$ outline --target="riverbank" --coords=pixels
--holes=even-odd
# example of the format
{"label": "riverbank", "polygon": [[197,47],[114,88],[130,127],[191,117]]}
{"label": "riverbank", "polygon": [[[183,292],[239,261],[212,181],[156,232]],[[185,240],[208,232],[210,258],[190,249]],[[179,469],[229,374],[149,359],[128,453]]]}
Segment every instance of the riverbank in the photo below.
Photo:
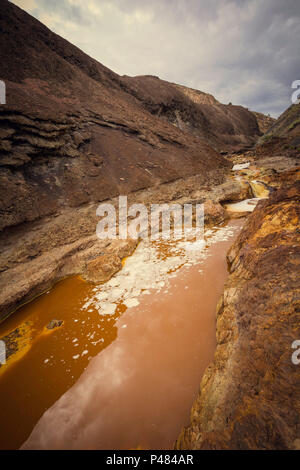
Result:
{"label": "riverbank", "polygon": [[[116,288],[114,276],[111,284],[109,280],[116,272],[113,266],[110,272],[110,257],[118,257],[121,266],[121,260],[134,251],[136,244],[131,241],[99,242],[94,234],[71,244],[51,249],[45,253],[38,255],[46,247],[51,248],[54,239],[63,241],[63,235],[74,236],[71,227],[75,228],[75,219],[77,223],[77,230],[90,230],[97,221],[95,216],[96,206],[82,207],[82,211],[76,219],[68,218],[70,225],[63,230],[64,214],[59,216],[59,220],[51,219],[47,222],[21,236],[14,250],[10,250],[9,243],[4,260],[10,267],[6,274],[11,277],[17,270],[24,280],[25,269],[29,267],[26,286],[28,298],[33,293],[28,287],[33,280],[32,288],[39,291],[64,275],[84,273],[91,260],[97,260],[100,252],[101,261],[107,258],[107,279],[100,292],[95,294],[97,288],[91,284],[84,283],[79,277],[67,279],[46,294],[50,298],[54,293],[54,299],[58,292],[62,293],[51,303],[43,296],[36,300],[36,320],[27,318],[25,313],[23,323],[18,322],[18,315],[22,315],[23,310],[30,312],[31,304],[17,312],[3,324],[1,337],[8,339],[12,345],[10,363],[15,368],[21,367],[28,362],[26,369],[35,362],[35,370],[41,372],[42,381],[46,384],[49,377],[46,369],[50,367],[54,378],[57,374],[58,368],[62,369],[59,375],[67,380],[60,380],[60,386],[56,388],[54,394],[43,391],[36,387],[28,393],[29,398],[37,394],[44,397],[43,401],[37,399],[38,407],[23,419],[24,425],[16,437],[17,441],[11,444],[12,448],[21,444],[42,414],[71,387],[75,384],[93,356],[103,351],[100,356],[104,354],[103,350],[118,341],[117,336],[126,334],[122,329],[118,329],[117,324],[122,328],[123,315],[126,309],[139,309],[136,299],[141,293],[129,296],[124,302],[112,297],[106,299],[103,297],[105,289],[109,292]],[[271,162],[264,160],[258,162],[253,159],[249,161],[249,155],[240,155],[232,162],[241,165],[234,169],[223,183],[214,187],[199,189],[197,176],[187,181],[179,181],[130,196],[137,202],[149,203],[176,202],[182,204],[190,202],[205,204],[205,215],[206,229],[211,226],[219,229],[231,218],[246,217],[254,208],[241,205],[241,210],[229,210],[238,203],[243,203],[244,198],[267,196],[289,181],[298,180],[297,171],[294,167],[297,162],[292,159],[277,158]],[[166,441],[161,437],[161,448],[170,447],[184,422],[188,424],[188,410],[205,367],[213,358],[214,340],[207,356],[204,351],[198,354],[198,360],[193,362],[194,374],[193,390],[187,398],[183,414],[179,413],[173,421],[161,408],[161,416],[165,416],[165,420],[170,422],[172,432]],[[22,394],[14,382],[16,369],[12,369],[6,377],[7,381],[3,390],[8,396],[15,390],[15,403],[18,403]],[[125,448],[139,446],[146,448],[154,448],[159,445],[159,433],[147,441],[139,442],[135,439],[122,444]],[[210,309],[211,320],[214,318],[215,306],[222,291],[211,280],[204,291],[208,293],[211,285],[217,288],[210,298],[214,298],[214,307]],[[99,315],[104,313],[106,317],[96,338],[89,328],[98,322]],[[181,315],[185,308],[182,299],[188,305],[190,304],[182,288],[177,303]],[[186,435],[190,431],[185,431],[178,441],[177,446],[193,446],[195,442],[187,440]],[[27,262],[18,266],[16,258],[19,247],[22,247],[22,252]],[[76,313],[76,299],[80,300],[80,324],[74,324]],[[55,350],[63,350],[63,355],[59,360],[57,353],[49,356],[48,352],[56,343]],[[113,433],[118,427],[112,428],[111,439],[106,445],[119,447]],[[92,353],[87,346],[86,340],[91,335],[96,345]],[[47,330],[47,326],[61,321],[66,323],[61,327]],[[50,277],[50,281],[40,283],[36,281],[45,273]],[[11,437],[15,434],[14,423],[17,418],[12,419],[7,415],[6,420],[12,423]],[[172,291],[168,296],[173,306],[177,293]],[[134,352],[142,356],[145,352],[128,350],[128,358],[133,357]],[[38,382],[37,377],[30,375],[29,387]],[[134,327],[129,330],[128,344],[132,343]],[[186,385],[190,379],[179,375],[178,379]],[[15,282],[12,287],[17,293],[21,284]],[[71,335],[76,342],[71,342],[71,349],[67,345]],[[186,364],[194,361],[182,355]],[[30,249],[32,254],[36,253],[36,258],[29,260]],[[83,222],[91,218],[87,229]],[[149,292],[154,285],[141,289]],[[200,334],[200,326],[194,330],[196,335]],[[25,409],[32,409],[30,399]],[[69,321],[66,314],[65,305],[69,310]],[[139,252],[143,252],[145,247],[139,245]],[[193,337],[192,332],[188,332],[186,338]],[[67,355],[69,359],[65,359],[66,349],[70,349]],[[178,364],[178,355],[172,355]],[[105,332],[105,337],[103,342],[101,332]],[[204,297],[199,305],[206,303]],[[120,273],[121,278],[124,274],[124,268]],[[147,316],[144,326],[150,320]],[[223,266],[223,271],[226,265],[224,257]],[[46,233],[51,234],[51,238],[46,237]],[[214,320],[211,324],[214,333]],[[196,284],[192,290],[197,292]],[[78,351],[72,350],[80,345]],[[99,294],[102,300],[95,298]],[[117,306],[111,310],[113,303]],[[147,392],[140,390],[141,395]],[[123,282],[125,289],[128,284]],[[113,400],[112,408],[116,407]],[[31,272],[35,275],[31,279]],[[24,383],[28,380],[24,376]],[[173,422],[178,423],[172,427]],[[191,320],[191,325],[196,322]],[[255,203],[260,199],[254,199]],[[123,406],[127,409],[124,401]],[[134,266],[131,271],[135,271]],[[56,262],[57,266],[53,269]]]}
{"label": "riverbank", "polygon": [[[0,407],[0,420],[9,423],[0,439],[2,447],[16,448],[23,444],[38,421],[47,410],[61,420],[60,402],[68,403],[72,409],[75,403],[81,418],[73,412],[70,424],[73,430],[60,436],[56,428],[57,439],[54,443],[49,431],[46,447],[73,448],[171,448],[182,424],[188,423],[190,405],[195,396],[202,373],[213,357],[215,346],[215,309],[227,275],[226,251],[240,230],[243,220],[236,220],[205,230],[205,243],[180,241],[142,241],[132,256],[123,262],[123,269],[104,284],[89,285],[78,277],[66,279],[9,318],[0,328],[0,335],[5,334],[7,344],[16,345],[5,366],[0,367],[0,397],[5,406]],[[53,318],[63,323],[51,329],[47,328]],[[85,435],[86,439],[77,428],[78,418]],[[35,432],[39,440],[43,433]],[[72,437],[73,444],[68,441],[67,435]],[[97,410],[90,411],[96,404]],[[95,430],[86,434],[87,429]],[[81,394],[82,385],[85,391]]]}
{"label": "riverbank", "polygon": [[[0,237],[0,323],[21,305],[31,300],[54,285],[59,280],[70,276],[84,273],[89,262],[102,255],[117,256],[120,262],[122,257],[130,255],[135,247],[130,240],[127,246],[124,241],[112,243],[108,240],[99,240],[96,235],[96,228],[99,220],[95,213],[99,204],[90,204],[77,208],[64,210],[55,217],[49,217],[28,225],[23,225],[2,233]],[[141,203],[148,207],[152,204],[166,203],[201,203],[206,201],[210,202],[205,209],[207,223],[221,222],[226,219],[225,211],[217,204],[225,200],[240,200],[245,198],[250,190],[240,183],[230,180],[224,181],[224,171],[217,170],[207,175],[196,175],[192,177],[178,180],[145,190],[128,194],[128,204]],[[109,201],[117,207],[118,197]]]}
{"label": "riverbank", "polygon": [[248,220],[228,255],[230,274],[217,310],[217,347],[213,363],[207,368],[201,382],[200,391],[193,405],[190,425],[183,429],[175,444],[175,449],[300,449],[300,366],[292,362],[293,342],[300,339],[299,293],[300,245],[299,231],[300,221],[299,203],[300,193],[300,170],[290,170],[281,174],[277,180],[277,185],[282,188],[272,194],[269,200],[260,203]]}
{"label": "riverbank", "polygon": [[[70,276],[82,274],[87,268],[89,262],[103,255],[118,256],[120,265],[122,256],[129,256],[136,247],[130,240],[128,244],[114,242],[112,245],[108,240],[100,241],[96,236],[97,219],[96,210],[99,204],[90,204],[74,209],[68,208],[53,217],[48,217],[36,222],[19,226],[2,232],[0,238],[0,323],[19,307],[52,287],[57,281]],[[217,223],[248,213],[227,213],[225,204],[240,202],[254,196],[251,181],[259,179],[273,188],[277,188],[280,173],[297,165],[297,159],[280,157],[255,160],[251,154],[230,156],[231,166],[235,163],[250,162],[251,166],[237,172],[229,171],[224,175],[224,169],[211,172],[204,177],[200,174],[129,194],[127,204],[142,203],[148,207],[152,204],[169,203],[177,203],[182,205],[188,203],[205,203],[205,225]],[[109,201],[117,207],[119,199],[115,198]]]}

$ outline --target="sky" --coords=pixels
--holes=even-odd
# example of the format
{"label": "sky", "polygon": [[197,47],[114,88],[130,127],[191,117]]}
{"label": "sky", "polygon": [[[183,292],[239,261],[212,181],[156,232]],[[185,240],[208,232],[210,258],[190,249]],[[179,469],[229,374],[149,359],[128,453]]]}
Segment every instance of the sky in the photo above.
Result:
{"label": "sky", "polygon": [[149,74],[213,94],[220,102],[238,104],[277,117],[291,104],[292,82],[300,79],[300,0],[24,0],[12,0],[16,4],[38,19],[52,30],[63,37],[106,66],[121,75],[142,75]]}

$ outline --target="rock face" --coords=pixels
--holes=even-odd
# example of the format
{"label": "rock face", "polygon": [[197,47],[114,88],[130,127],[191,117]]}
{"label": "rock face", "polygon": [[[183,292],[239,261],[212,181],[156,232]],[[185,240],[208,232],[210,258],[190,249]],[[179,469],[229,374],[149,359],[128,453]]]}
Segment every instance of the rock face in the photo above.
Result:
{"label": "rock face", "polygon": [[247,198],[251,195],[251,190],[250,186],[246,183],[239,181],[228,181],[223,184],[216,187],[212,190],[213,199],[218,202],[233,201],[240,201]]}
{"label": "rock face", "polygon": [[[182,431],[176,443],[176,449],[300,449],[300,366],[292,362],[292,343],[300,338],[299,274],[300,270],[300,185],[299,172],[294,172],[294,183],[289,187],[275,192],[268,201],[260,202],[248,221],[228,255],[231,273],[225,287],[224,293],[217,310],[217,346],[214,362],[207,369],[202,380],[199,394],[193,406],[190,425]],[[287,174],[285,182],[286,187],[291,176]]]}
{"label": "rock face", "polygon": [[116,255],[113,254],[109,255],[105,254],[95,259],[90,261],[89,262],[83,275],[84,279],[91,282],[106,282],[116,273],[122,268],[122,264],[120,258]]}
{"label": "rock face", "polygon": [[138,242],[139,241],[129,239],[127,240],[113,240],[110,244],[106,250],[106,254],[104,254],[88,262],[83,272],[83,277],[86,281],[97,283],[101,282],[102,283],[107,281],[122,268],[122,259],[132,254]]}

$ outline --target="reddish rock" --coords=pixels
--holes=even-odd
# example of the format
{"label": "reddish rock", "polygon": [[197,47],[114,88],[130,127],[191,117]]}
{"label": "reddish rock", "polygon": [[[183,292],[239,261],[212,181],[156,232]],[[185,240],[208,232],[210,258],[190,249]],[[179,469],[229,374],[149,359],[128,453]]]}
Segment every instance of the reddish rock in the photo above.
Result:
{"label": "reddish rock", "polygon": [[115,239],[117,240],[113,240],[107,249],[107,253],[113,253],[118,256],[121,260],[126,257],[130,256],[134,251],[138,243],[138,240],[130,239],[123,240],[121,239]]}
{"label": "reddish rock", "polygon": [[204,204],[204,220],[206,224],[217,224],[223,222],[228,216],[224,208],[219,203],[215,203],[211,200],[207,200]]}
{"label": "reddish rock", "polygon": [[299,449],[300,429],[300,365],[292,364],[292,343],[300,338],[300,286],[299,282],[300,262],[300,181],[296,181],[291,187],[274,192],[269,201],[261,202],[248,219],[245,226],[228,255],[231,273],[225,287],[224,293],[217,310],[217,346],[214,362],[207,369],[202,379],[199,395],[193,405],[190,425],[183,429],[176,443],[176,449]]}
{"label": "reddish rock", "polygon": [[92,260],[88,263],[84,272],[82,276],[85,280],[96,283],[102,283],[107,281],[122,268],[122,264],[121,260],[117,255],[113,254],[104,254]]}

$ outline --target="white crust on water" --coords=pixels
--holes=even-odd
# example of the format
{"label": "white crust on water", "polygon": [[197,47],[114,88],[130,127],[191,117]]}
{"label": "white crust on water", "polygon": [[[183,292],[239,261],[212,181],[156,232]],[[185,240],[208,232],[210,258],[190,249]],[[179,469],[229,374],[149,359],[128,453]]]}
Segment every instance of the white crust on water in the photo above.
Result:
{"label": "white crust on water", "polygon": [[237,171],[241,170],[246,169],[250,166],[250,162],[246,162],[248,163],[238,164],[237,164],[233,166],[232,171]]}
{"label": "white crust on water", "polygon": [[257,204],[260,200],[261,200],[266,198],[252,198],[250,199],[246,199],[242,201],[234,203],[226,204],[225,206],[228,211],[233,212],[253,212]]}
{"label": "white crust on water", "polygon": [[139,305],[139,301],[135,298],[129,298],[124,301],[124,304],[128,307],[126,308],[131,308]]}
{"label": "white crust on water", "polygon": [[136,307],[139,303],[138,296],[145,294],[151,294],[151,290],[162,291],[167,292],[169,287],[169,280],[177,275],[178,269],[184,269],[199,263],[206,259],[209,255],[207,248],[215,243],[228,240],[234,233],[237,227],[227,227],[215,228],[205,231],[205,240],[186,241],[184,240],[160,240],[154,241],[148,240],[144,240],[140,243],[132,256],[127,259],[122,270],[106,283],[95,287],[91,297],[86,298],[82,310],[86,310],[92,307],[97,309],[100,315],[114,315],[118,305],[122,304],[129,308]]}

